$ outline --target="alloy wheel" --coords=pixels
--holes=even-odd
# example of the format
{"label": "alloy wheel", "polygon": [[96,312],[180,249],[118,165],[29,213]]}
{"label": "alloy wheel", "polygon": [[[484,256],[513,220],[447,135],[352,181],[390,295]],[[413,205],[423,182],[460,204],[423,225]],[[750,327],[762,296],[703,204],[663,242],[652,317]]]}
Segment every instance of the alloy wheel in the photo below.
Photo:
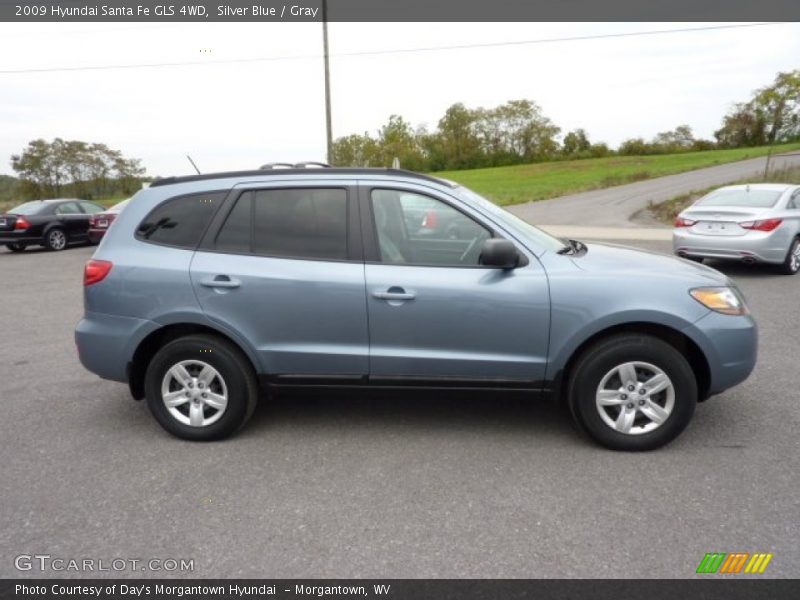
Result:
{"label": "alloy wheel", "polygon": [[179,422],[194,427],[206,427],[218,421],[225,412],[228,402],[228,390],[224,379],[216,369],[207,363],[197,360],[186,360],[173,365],[165,374],[162,380],[161,391],[162,400],[170,415]]}
{"label": "alloy wheel", "polygon": [[617,432],[628,435],[638,435],[650,432],[660,427],[671,415],[675,402],[675,389],[673,383],[665,372],[653,364],[635,361],[621,364],[608,371],[598,386],[596,394],[596,408],[601,418],[606,425]]}
{"label": "alloy wheel", "polygon": [[51,247],[55,250],[62,250],[66,245],[66,238],[65,233],[58,229],[55,229],[48,234],[48,239]]}

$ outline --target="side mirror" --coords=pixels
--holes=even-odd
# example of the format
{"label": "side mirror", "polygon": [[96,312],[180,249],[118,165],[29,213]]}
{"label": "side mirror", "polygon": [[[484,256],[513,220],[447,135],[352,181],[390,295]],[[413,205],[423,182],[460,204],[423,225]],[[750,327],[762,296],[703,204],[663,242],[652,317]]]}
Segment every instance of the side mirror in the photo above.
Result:
{"label": "side mirror", "polygon": [[509,240],[497,238],[493,238],[485,241],[483,244],[480,256],[480,264],[486,266],[504,269],[514,269],[519,265],[520,259],[520,255],[514,244]]}

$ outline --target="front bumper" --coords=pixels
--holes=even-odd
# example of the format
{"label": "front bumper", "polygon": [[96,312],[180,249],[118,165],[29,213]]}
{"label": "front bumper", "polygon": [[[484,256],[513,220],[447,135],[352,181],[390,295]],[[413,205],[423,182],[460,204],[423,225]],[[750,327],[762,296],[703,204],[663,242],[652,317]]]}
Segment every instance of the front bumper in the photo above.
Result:
{"label": "front bumper", "polygon": [[731,316],[711,311],[686,329],[683,332],[700,346],[709,364],[710,376],[709,395],[718,394],[742,382],[749,377],[755,366],[757,359],[758,335],[757,325],[751,316]]}
{"label": "front bumper", "polygon": [[750,231],[743,235],[737,236],[725,236],[701,235],[682,229],[673,229],[673,252],[678,255],[702,258],[709,258],[747,260],[769,263],[782,263],[785,259],[788,248],[792,237],[782,227],[770,232]]}

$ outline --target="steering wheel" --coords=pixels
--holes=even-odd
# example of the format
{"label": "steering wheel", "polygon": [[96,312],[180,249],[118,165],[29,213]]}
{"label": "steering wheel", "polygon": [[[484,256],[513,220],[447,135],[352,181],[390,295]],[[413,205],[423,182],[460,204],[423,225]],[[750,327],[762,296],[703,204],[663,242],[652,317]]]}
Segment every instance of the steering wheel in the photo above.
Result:
{"label": "steering wheel", "polygon": [[483,233],[475,238],[468,246],[464,252],[459,258],[459,262],[464,263],[469,256],[478,248],[481,243],[490,237],[490,236],[485,233]]}

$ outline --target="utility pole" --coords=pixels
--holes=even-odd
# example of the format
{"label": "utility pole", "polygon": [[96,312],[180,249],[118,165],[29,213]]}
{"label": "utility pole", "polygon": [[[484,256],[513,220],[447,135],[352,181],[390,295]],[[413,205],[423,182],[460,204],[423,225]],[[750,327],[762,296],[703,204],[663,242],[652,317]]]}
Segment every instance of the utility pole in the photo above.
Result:
{"label": "utility pole", "polygon": [[769,171],[771,155],[772,155],[773,145],[774,142],[771,142],[767,153],[765,169],[763,178],[766,183],[767,180]]}
{"label": "utility pole", "polygon": [[330,83],[329,57],[328,36],[327,5],[327,0],[322,0],[323,39],[324,63],[325,99],[326,125],[326,141],[327,163],[333,165],[333,152],[332,131],[331,116]]}

